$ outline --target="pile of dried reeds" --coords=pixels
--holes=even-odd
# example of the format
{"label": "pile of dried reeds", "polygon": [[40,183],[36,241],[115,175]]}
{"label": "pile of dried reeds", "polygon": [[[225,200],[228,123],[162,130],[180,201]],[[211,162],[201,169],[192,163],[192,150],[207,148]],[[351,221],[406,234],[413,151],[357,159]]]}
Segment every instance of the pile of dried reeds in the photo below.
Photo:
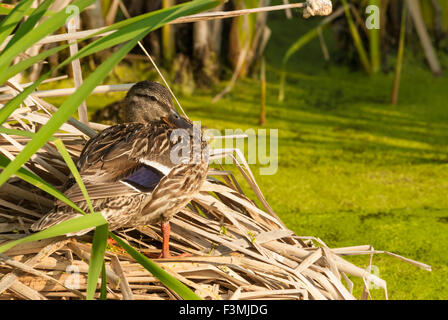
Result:
{"label": "pile of dried reeds", "polygon": [[[192,289],[203,299],[355,299],[352,294],[353,284],[349,279],[349,275],[362,278],[365,284],[363,298],[369,298],[369,282],[382,287],[387,298],[386,282],[365,269],[359,268],[341,257],[345,255],[370,254],[379,253],[370,246],[359,246],[333,249],[328,247],[318,238],[297,236],[280,221],[266,202],[241,154],[236,152],[212,150],[212,159],[227,155],[232,157],[243,178],[248,182],[263,205],[262,210],[244,195],[236,177],[231,172],[216,168],[210,168],[208,180],[190,205],[172,219],[171,248],[174,254],[178,252],[189,252],[191,257],[168,259],[154,259],[160,266]],[[0,299],[58,299],[81,298],[85,296],[88,262],[90,258],[91,235],[78,238],[68,238],[62,237],[19,245],[0,255]],[[53,199],[42,191],[18,178],[11,178],[0,190],[0,244],[28,234],[30,225],[53,206]],[[108,299],[178,299],[177,295],[165,287],[153,276],[132,258],[112,246],[106,254]],[[49,142],[25,165],[29,170],[54,185],[62,186],[70,172],[53,144]],[[118,233],[141,252],[153,258],[160,252],[161,240],[159,226],[153,225],[135,229],[122,230]],[[4,125],[7,128],[34,132],[51,117],[51,113],[43,110],[41,103],[34,100],[36,106],[23,107],[16,110]],[[74,119],[71,124],[64,124],[56,136],[63,140],[72,157],[76,160],[87,137],[81,124]],[[0,152],[12,160],[30,139],[0,132]],[[425,269],[431,267],[405,258],[398,257]],[[100,124],[92,124],[93,128],[102,129]]]}

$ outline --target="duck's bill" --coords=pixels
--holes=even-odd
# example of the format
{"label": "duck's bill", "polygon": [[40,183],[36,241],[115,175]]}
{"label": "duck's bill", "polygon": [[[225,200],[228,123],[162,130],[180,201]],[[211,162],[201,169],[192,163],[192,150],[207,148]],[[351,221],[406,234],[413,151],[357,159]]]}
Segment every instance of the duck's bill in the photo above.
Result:
{"label": "duck's bill", "polygon": [[193,124],[187,119],[179,115],[176,111],[172,111],[168,117],[167,117],[162,118],[166,123],[173,126],[177,128],[187,129],[191,129],[193,128]]}

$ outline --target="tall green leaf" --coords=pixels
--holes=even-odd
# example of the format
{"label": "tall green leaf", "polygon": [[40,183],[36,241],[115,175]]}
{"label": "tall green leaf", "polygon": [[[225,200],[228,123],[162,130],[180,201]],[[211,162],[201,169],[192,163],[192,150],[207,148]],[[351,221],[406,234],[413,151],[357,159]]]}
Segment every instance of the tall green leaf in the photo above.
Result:
{"label": "tall green leaf", "polygon": [[[6,4],[0,3],[0,15],[6,15],[10,14],[15,7],[15,5]],[[29,16],[34,12],[34,8],[30,8],[25,11],[25,16]],[[52,11],[47,11],[45,14],[45,16],[50,16],[54,14],[56,12]]]}
{"label": "tall green leaf", "polygon": [[81,190],[86,201],[89,207],[91,213],[93,213],[94,212],[93,207],[88,194],[86,188],[73,160],[69,154],[63,143],[61,139],[57,138],[59,139],[55,139],[53,143],[55,144],[59,152],[63,158],[67,165]]}
{"label": "tall green leaf", "polygon": [[106,300],[107,298],[107,279],[105,262],[103,259],[103,262],[101,276],[101,283],[100,296],[100,300]]}
{"label": "tall green leaf", "polygon": [[46,0],[38,6],[32,13],[25,22],[21,24],[10,41],[8,43],[4,50],[7,50],[8,48],[30,32],[34,28],[37,23],[45,14],[50,5],[55,1],[53,0]]}
{"label": "tall green leaf", "polygon": [[11,11],[0,23],[0,43],[3,43],[5,40],[11,33],[24,16],[26,11],[32,6],[33,0],[23,0],[18,3]]}
{"label": "tall green leaf", "polygon": [[106,224],[96,227],[94,235],[92,245],[91,254],[88,273],[87,286],[86,299],[91,301],[94,297],[99,277],[104,263],[104,257],[106,246],[107,239],[108,235],[108,225]]}
{"label": "tall green leaf", "polygon": [[[65,24],[66,20],[71,16],[71,12],[64,9],[49,17],[35,28],[24,36],[21,37],[20,41],[17,41],[0,53],[0,74],[2,74],[8,67],[15,57],[46,36],[54,32]],[[78,7],[80,13],[88,6],[92,4],[95,0],[76,0],[70,5]],[[5,39],[0,39],[2,43]],[[31,0],[24,0],[29,1]]]}
{"label": "tall green leaf", "polygon": [[[44,51],[36,55],[24,60],[22,60],[15,64],[11,66],[2,74],[0,74],[0,84],[4,83],[7,80],[11,78],[15,75],[23,71],[37,63],[58,52],[70,46],[66,43],[65,45],[61,45]],[[56,68],[50,71],[53,72],[59,68]],[[36,88],[37,86],[33,87]]]}

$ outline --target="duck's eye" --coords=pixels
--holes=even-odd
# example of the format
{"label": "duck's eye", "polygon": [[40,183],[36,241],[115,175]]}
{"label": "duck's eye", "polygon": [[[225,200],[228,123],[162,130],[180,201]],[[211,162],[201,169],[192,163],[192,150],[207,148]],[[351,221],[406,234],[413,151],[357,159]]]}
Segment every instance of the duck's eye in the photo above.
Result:
{"label": "duck's eye", "polygon": [[154,96],[144,94],[140,93],[136,93],[135,95],[134,93],[134,96],[139,97],[144,99],[148,99],[152,101],[157,101],[157,98]]}

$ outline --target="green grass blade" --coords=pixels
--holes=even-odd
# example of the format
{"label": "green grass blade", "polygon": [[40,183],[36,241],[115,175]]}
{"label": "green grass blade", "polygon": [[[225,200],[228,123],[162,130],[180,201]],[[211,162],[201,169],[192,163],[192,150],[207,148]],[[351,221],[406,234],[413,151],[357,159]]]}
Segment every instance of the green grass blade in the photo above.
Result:
{"label": "green grass blade", "polygon": [[[11,13],[11,11],[16,7],[13,5],[0,3],[0,15],[7,15]],[[26,16],[30,16],[34,11],[34,8],[30,8],[26,10],[24,15]],[[43,15],[46,16],[51,16],[55,14],[55,12],[53,11],[48,11]]]}
{"label": "green grass blade", "polygon": [[278,101],[281,102],[284,100],[285,85],[286,79],[286,70],[283,68],[282,68],[280,76],[280,83],[279,88]]}
{"label": "green grass blade", "polygon": [[180,295],[183,299],[188,300],[200,300],[202,299],[193,292],[186,286],[178,280],[165,271],[155,263],[136,250],[131,246],[124,241],[119,237],[110,232],[109,231],[109,236],[112,238],[124,249],[139,263],[155,276],[157,278],[166,286]]}
{"label": "green grass blade", "polygon": [[[10,135],[14,135],[21,136],[29,138],[34,138],[34,137],[36,133],[28,131],[15,129],[7,128],[0,126],[0,133],[4,133]],[[48,140],[50,141],[54,141],[59,138],[52,137]]]}
{"label": "green grass blade", "polygon": [[[81,103],[108,74],[113,68],[146,34],[165,23],[181,16],[196,12],[200,9],[207,9],[213,4],[218,4],[219,1],[198,0],[192,2],[186,3],[179,6],[175,9],[171,8],[172,12],[168,17],[164,11],[160,16],[155,14],[151,17],[152,21],[148,28],[134,38],[126,43],[115,52],[91,74],[77,90],[76,92],[67,99],[53,116],[38,132],[35,136],[0,175],[0,186],[25,163],[39,148],[43,146],[52,135],[76,110]],[[9,105],[13,100],[16,104],[19,100],[14,100],[20,96],[26,91],[33,90],[38,82],[24,90],[24,91],[9,102],[4,108],[10,108],[5,113],[10,112],[14,108]],[[2,110],[0,114],[0,121],[4,119],[5,115]]]}
{"label": "green grass blade", "polygon": [[64,144],[61,139],[57,138],[59,139],[55,139],[53,143],[55,144],[59,152],[63,158],[67,165],[81,190],[86,201],[89,207],[91,213],[93,213],[94,212],[93,207],[85,186],[77,168],[71,157],[66,149]]}
{"label": "green grass blade", "polygon": [[106,300],[107,298],[107,279],[105,262],[103,259],[103,263],[101,277],[101,283],[100,296],[100,300]]}
{"label": "green grass blade", "polygon": [[[58,46],[44,51],[40,53],[25,60],[21,60],[21,61],[9,67],[4,73],[0,75],[0,83],[4,83],[7,80],[11,78],[15,75],[23,71],[37,63],[58,52],[68,47],[69,47],[69,43],[64,45]],[[57,70],[57,67],[51,71]]]}
{"label": "green grass blade", "polygon": [[[16,56],[46,36],[52,33],[64,25],[67,19],[72,13],[63,9],[47,19],[40,24],[19,41],[15,42],[5,50],[2,51],[0,55],[0,74],[6,71],[9,65]],[[77,6],[81,12],[88,6],[92,4],[95,0],[76,0],[71,5]],[[5,39],[0,39],[2,43]]]}
{"label": "green grass blade", "polygon": [[11,248],[19,244],[29,242],[50,238],[59,236],[84,230],[90,228],[107,225],[107,222],[101,213],[97,212],[91,214],[87,214],[83,216],[64,221],[39,232],[14,241],[9,242],[1,246],[0,247],[0,254]]}
{"label": "green grass blade", "polygon": [[24,16],[26,11],[32,6],[33,0],[23,0],[18,3],[0,23],[0,43],[3,43],[5,40],[11,33]]}
{"label": "green grass blade", "polygon": [[34,28],[37,23],[45,14],[50,5],[55,1],[53,0],[46,0],[38,6],[32,13],[25,22],[21,24],[10,41],[8,43],[4,50],[7,50],[8,48],[30,32]]}
{"label": "green grass blade", "polygon": [[0,133],[4,133],[10,135],[16,135],[25,137],[29,138],[33,138],[35,134],[35,133],[29,131],[13,129],[9,128],[1,127],[0,125]]}
{"label": "green grass blade", "polygon": [[[20,169],[16,171],[15,175],[21,179],[48,193],[58,199],[70,206],[74,209],[82,214],[86,213],[74,203],[62,193],[47,182],[42,179],[38,176],[28,170],[24,168],[20,168]],[[0,154],[0,168],[5,168],[9,165],[11,161],[7,158]]]}
{"label": "green grass blade", "polygon": [[106,247],[106,243],[108,235],[108,224],[103,225],[99,226],[95,229],[92,246],[89,267],[87,283],[86,300],[93,300],[98,281],[104,262],[104,256]]}

